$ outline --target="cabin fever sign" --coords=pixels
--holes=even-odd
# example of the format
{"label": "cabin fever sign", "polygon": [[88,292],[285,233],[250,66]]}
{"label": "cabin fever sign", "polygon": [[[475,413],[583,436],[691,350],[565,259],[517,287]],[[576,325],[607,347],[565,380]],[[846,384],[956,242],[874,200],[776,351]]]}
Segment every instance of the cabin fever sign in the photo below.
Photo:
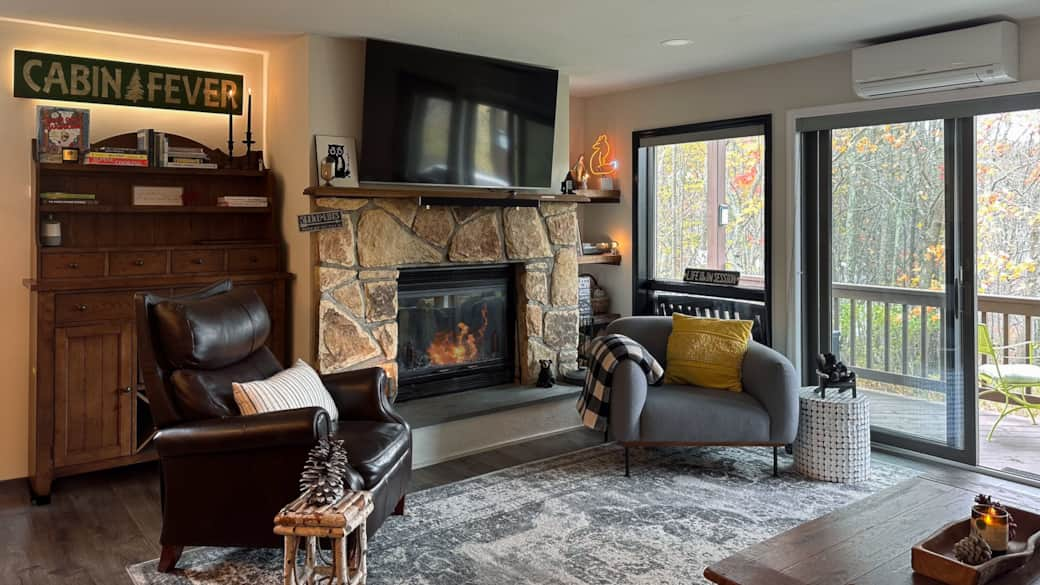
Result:
{"label": "cabin fever sign", "polygon": [[211,72],[53,54],[16,50],[14,62],[14,97],[59,100],[228,114],[242,114],[243,76],[234,74]]}

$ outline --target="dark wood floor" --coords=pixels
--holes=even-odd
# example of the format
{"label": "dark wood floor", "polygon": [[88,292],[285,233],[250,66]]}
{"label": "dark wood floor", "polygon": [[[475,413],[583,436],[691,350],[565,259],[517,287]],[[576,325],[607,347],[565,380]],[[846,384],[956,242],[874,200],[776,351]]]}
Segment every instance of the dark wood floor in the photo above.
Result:
{"label": "dark wood floor", "polygon": [[[156,464],[146,464],[129,468],[96,473],[57,481],[50,506],[30,507],[24,481],[0,482],[0,585],[122,585],[131,583],[125,571],[127,565],[156,558],[159,552],[157,541],[160,528],[159,492]],[[591,431],[577,430],[559,435],[510,446],[417,470],[410,489],[416,491],[602,443],[602,435]],[[900,458],[899,463],[929,470],[929,474],[967,485],[983,477],[978,474]],[[893,455],[874,453],[877,459],[897,460]],[[992,485],[988,480],[979,485]]]}
{"label": "dark wood floor", "polygon": [[[158,537],[160,530],[159,488],[156,464],[144,464],[128,468],[101,472],[56,481],[51,505],[36,508],[29,505],[26,484],[23,480],[0,482],[0,585],[122,585],[131,583],[124,568],[128,565],[159,557]],[[410,489],[416,491],[602,443],[602,434],[580,430],[514,445],[417,470]]]}

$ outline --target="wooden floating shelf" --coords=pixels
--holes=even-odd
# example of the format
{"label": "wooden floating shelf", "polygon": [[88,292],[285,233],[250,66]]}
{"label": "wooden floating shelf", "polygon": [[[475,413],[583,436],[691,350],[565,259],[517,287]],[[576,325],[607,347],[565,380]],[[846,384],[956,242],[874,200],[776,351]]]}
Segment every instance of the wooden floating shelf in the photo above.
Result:
{"label": "wooden floating shelf", "polygon": [[170,167],[150,167],[107,165],[72,164],[50,163],[39,163],[40,170],[48,173],[63,174],[107,174],[152,175],[178,175],[187,176],[191,175],[214,176],[254,177],[264,177],[268,171],[233,169],[213,169]]}
{"label": "wooden floating shelf", "polygon": [[606,190],[580,189],[574,193],[579,196],[586,197],[590,203],[619,203],[621,199],[621,194],[620,190]]}
{"label": "wooden floating shelf", "polygon": [[601,254],[599,255],[583,255],[578,258],[578,264],[595,264],[616,265],[620,265],[621,261],[621,254]]}
{"label": "wooden floating shelf", "polygon": [[588,203],[591,199],[582,195],[565,195],[556,193],[534,192],[512,192],[492,189],[470,188],[443,188],[419,186],[369,187],[346,188],[318,186],[312,186],[304,189],[304,194],[315,197],[366,198],[410,198],[437,199],[441,198],[456,199],[468,199],[494,201],[506,201],[510,200],[573,203]]}
{"label": "wooden floating shelf", "polygon": [[52,213],[101,214],[213,214],[272,214],[272,207],[237,207],[203,206],[122,206],[100,204],[94,205],[59,204],[41,204],[39,208],[41,212]]}

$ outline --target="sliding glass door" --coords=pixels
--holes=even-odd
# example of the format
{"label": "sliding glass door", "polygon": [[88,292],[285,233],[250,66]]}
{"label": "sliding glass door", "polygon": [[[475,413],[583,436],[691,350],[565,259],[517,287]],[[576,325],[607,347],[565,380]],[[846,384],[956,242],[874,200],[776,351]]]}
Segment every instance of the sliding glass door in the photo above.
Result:
{"label": "sliding glass door", "polygon": [[934,118],[861,125],[840,125],[803,135],[804,152],[813,155],[810,203],[815,205],[813,243],[818,267],[812,309],[817,316],[810,355],[829,351],[858,373],[859,391],[870,397],[873,439],[914,450],[963,461],[974,459],[974,428],[968,415],[974,390],[965,380],[965,355],[971,355],[971,320],[965,321],[963,264],[965,233],[966,194],[958,180],[960,127],[955,120]]}
{"label": "sliding glass door", "polygon": [[805,201],[805,382],[816,383],[811,356],[829,350],[858,372],[861,390],[870,398],[874,440],[1040,481],[1040,293],[1040,93],[799,119],[801,176]]}

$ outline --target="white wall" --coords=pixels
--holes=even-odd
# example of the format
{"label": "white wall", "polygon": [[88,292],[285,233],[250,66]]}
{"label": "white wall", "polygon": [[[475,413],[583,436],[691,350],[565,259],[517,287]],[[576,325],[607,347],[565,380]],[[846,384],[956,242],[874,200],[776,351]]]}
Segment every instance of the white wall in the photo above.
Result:
{"label": "white wall", "polygon": [[[844,52],[814,58],[777,64],[581,99],[584,112],[583,120],[572,119],[572,125],[580,124],[586,151],[599,133],[606,133],[613,143],[620,167],[618,175],[622,196],[621,205],[593,205],[581,207],[583,237],[587,242],[608,238],[618,241],[625,256],[620,266],[585,266],[611,294],[613,311],[630,315],[632,278],[631,245],[632,191],[631,134],[638,130],[761,114],[772,114],[773,250],[772,256],[774,313],[773,320],[774,342],[778,349],[793,355],[800,312],[795,303],[797,279],[795,257],[795,216],[797,195],[790,190],[792,129],[788,125],[788,110],[860,101],[851,89],[850,53]],[[1021,80],[1040,80],[1040,19],[1033,19],[1020,24]]]}
{"label": "white wall", "polygon": [[[26,476],[28,467],[29,379],[29,292],[21,282],[31,276],[32,199],[30,189],[31,172],[30,141],[35,135],[35,107],[41,104],[55,104],[89,109],[91,113],[91,141],[147,127],[183,134],[213,147],[226,148],[227,121],[224,116],[204,113],[34,100],[13,97],[13,51],[21,49],[243,74],[246,88],[254,88],[254,139],[263,144],[264,80],[264,55],[256,51],[178,43],[165,40],[90,32],[0,20],[0,127],[4,135],[0,143],[0,177],[4,186],[0,198],[0,314],[5,333],[0,339],[0,371],[5,372],[5,381],[0,390],[0,480]],[[244,116],[236,117],[236,136],[244,140]]]}

